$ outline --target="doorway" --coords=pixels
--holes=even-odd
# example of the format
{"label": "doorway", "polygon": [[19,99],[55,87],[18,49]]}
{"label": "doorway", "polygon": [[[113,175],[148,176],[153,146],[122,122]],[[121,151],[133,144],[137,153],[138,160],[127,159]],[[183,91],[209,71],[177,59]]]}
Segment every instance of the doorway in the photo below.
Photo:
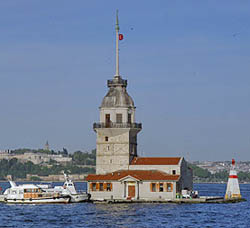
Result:
{"label": "doorway", "polygon": [[135,196],[135,186],[129,185],[128,188],[128,199],[134,198]]}

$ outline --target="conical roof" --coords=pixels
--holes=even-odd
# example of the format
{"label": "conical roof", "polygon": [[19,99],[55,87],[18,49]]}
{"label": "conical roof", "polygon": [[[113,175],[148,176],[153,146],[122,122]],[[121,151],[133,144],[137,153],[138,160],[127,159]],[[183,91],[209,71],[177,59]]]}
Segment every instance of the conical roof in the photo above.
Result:
{"label": "conical roof", "polygon": [[108,83],[109,90],[105,97],[103,99],[101,106],[101,108],[116,108],[121,107],[130,108],[134,108],[134,104],[133,100],[129,95],[126,90],[127,82],[127,80],[123,80],[120,76],[115,76],[114,79],[110,80],[109,79],[107,85]]}

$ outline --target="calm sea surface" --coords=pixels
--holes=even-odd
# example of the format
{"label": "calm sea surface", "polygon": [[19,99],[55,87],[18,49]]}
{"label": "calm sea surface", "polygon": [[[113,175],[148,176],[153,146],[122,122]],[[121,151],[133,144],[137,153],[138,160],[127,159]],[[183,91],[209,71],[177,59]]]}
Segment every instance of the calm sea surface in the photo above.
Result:
{"label": "calm sea surface", "polygon": [[[250,227],[250,184],[245,184],[240,186],[242,195],[248,202],[229,204],[183,204],[179,205],[173,204],[96,204],[89,203],[58,205],[12,205],[0,204],[0,227],[110,227],[190,227]],[[194,188],[200,192],[200,195],[209,195],[224,196],[226,184],[195,184]],[[85,189],[86,185],[83,183],[76,183],[78,189]],[[6,188],[10,185],[7,183],[0,183],[1,187]]]}

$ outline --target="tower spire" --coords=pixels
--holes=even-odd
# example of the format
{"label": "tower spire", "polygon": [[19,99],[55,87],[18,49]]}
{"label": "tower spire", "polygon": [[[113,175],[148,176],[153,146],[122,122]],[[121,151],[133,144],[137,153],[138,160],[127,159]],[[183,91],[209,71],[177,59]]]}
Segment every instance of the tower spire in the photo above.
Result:
{"label": "tower spire", "polygon": [[118,14],[118,10],[116,10],[116,24],[115,28],[116,32],[116,72],[115,77],[119,77],[120,76],[119,73],[119,25]]}

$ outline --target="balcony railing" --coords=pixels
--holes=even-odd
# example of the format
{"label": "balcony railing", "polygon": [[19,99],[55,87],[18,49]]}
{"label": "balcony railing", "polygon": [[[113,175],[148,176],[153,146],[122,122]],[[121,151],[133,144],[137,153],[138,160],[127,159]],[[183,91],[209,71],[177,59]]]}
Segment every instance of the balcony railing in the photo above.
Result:
{"label": "balcony railing", "polygon": [[118,123],[110,122],[108,123],[94,123],[93,126],[94,129],[101,128],[129,128],[138,129],[142,129],[142,124],[140,123]]}
{"label": "balcony railing", "polygon": [[112,86],[119,85],[127,86],[127,80],[124,80],[119,78],[119,79],[108,80],[107,83],[108,87]]}

